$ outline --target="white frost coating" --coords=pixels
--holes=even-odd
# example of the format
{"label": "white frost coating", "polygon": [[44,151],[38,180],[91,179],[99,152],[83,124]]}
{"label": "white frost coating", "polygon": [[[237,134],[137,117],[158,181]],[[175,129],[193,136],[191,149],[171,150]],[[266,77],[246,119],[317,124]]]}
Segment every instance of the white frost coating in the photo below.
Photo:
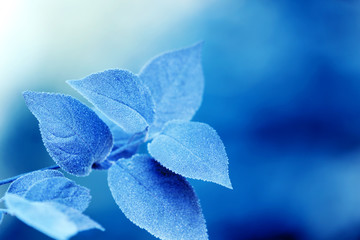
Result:
{"label": "white frost coating", "polygon": [[146,230],[158,238],[165,240],[208,240],[205,222],[199,203],[198,199],[189,183],[182,177],[169,171],[148,156],[144,155],[135,155],[130,159],[121,159],[109,169],[108,176],[108,183],[113,196],[116,202],[128,219],[138,226]]}

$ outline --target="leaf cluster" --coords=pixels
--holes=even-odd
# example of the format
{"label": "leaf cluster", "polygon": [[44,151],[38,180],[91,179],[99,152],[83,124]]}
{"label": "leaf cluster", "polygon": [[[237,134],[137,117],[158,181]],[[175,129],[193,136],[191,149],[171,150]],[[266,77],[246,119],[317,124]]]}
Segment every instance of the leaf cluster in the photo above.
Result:
{"label": "leaf cluster", "polygon": [[[201,43],[190,47],[162,54],[152,59],[137,75],[126,70],[112,69],[92,74],[82,79],[67,81],[69,85],[85,97],[96,109],[91,109],[73,97],[61,94],[26,91],[23,95],[27,106],[38,120],[42,139],[49,154],[55,162],[63,171],[76,176],[88,176],[93,169],[108,170],[108,185],[116,203],[128,219],[141,228],[161,239],[208,239],[205,221],[197,196],[186,178],[196,179],[213,182],[232,189],[228,173],[228,160],[223,143],[215,130],[205,123],[191,121],[201,104],[204,86],[204,82],[201,63]],[[59,170],[40,170],[23,175],[11,184],[3,199],[7,208],[0,211],[0,223],[4,214],[14,215],[25,223],[55,239],[68,239],[81,231],[92,229],[104,230],[102,226],[83,214],[90,202],[90,191],[65,177]],[[148,154],[136,154],[140,144],[147,144]]]}

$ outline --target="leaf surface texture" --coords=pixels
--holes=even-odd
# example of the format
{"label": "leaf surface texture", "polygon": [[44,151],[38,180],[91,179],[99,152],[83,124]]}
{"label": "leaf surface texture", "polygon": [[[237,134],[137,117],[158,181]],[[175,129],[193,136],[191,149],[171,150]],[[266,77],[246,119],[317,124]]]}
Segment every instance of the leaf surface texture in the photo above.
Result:
{"label": "leaf surface texture", "polygon": [[153,99],[149,90],[140,80],[137,76],[126,70],[112,69],[90,75],[80,80],[75,80],[67,81],[67,83],[81,94],[110,119],[120,126],[125,132],[132,133],[141,132],[154,121],[154,104]]}
{"label": "leaf surface texture", "polygon": [[106,159],[112,147],[113,141],[111,133],[106,124],[89,108],[72,97],[60,94],[32,92],[24,92],[24,97],[27,105],[31,111],[38,119],[42,137],[45,146],[50,155],[59,166],[67,172],[77,176],[85,176],[89,174],[93,163],[99,163]]}
{"label": "leaf surface texture", "polygon": [[189,183],[182,177],[169,171],[148,156],[144,155],[135,155],[130,159],[121,159],[109,169],[108,178],[109,187],[116,202],[125,215],[135,224],[161,239],[170,239],[196,240],[208,239],[205,221],[199,203],[198,199]]}
{"label": "leaf surface texture", "polygon": [[201,54],[202,42],[193,46],[174,51],[168,52],[158,56],[148,62],[142,70],[139,75],[141,79],[149,88],[154,99],[156,107],[156,116],[155,121],[150,128],[150,136],[161,130],[164,124],[168,121],[176,119],[187,120],[191,120],[201,104],[204,86],[204,81],[201,62]]}
{"label": "leaf surface texture", "polygon": [[158,136],[154,138],[152,142],[148,144],[148,152],[161,164],[172,171],[185,177],[213,182],[224,186],[228,188],[232,188],[228,172],[228,160],[224,145],[215,130],[205,123],[193,122],[174,120],[166,124],[164,128]]}

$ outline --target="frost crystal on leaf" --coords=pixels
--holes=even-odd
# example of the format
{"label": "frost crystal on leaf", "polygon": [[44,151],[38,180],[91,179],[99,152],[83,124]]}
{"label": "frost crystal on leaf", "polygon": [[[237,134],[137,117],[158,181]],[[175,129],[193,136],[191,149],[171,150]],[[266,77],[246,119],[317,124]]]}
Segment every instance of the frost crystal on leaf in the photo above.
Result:
{"label": "frost crystal on leaf", "polygon": [[132,133],[143,131],[147,126],[153,122],[154,118],[154,104],[153,99],[148,89],[140,80],[137,76],[125,70],[112,69],[90,75],[81,80],[75,80],[67,81],[67,83],[81,94],[98,108],[103,113],[122,128],[125,132]]}
{"label": "frost crystal on leaf", "polygon": [[109,169],[108,178],[108,183],[113,196],[117,204],[124,213],[133,223],[146,230],[155,236],[163,239],[174,240],[178,239],[189,240],[195,239],[200,240],[208,239],[206,227],[204,218],[202,214],[198,199],[189,183],[182,177],[169,171],[148,156],[144,155],[135,155],[130,159],[121,159]]}
{"label": "frost crystal on leaf", "polygon": [[202,42],[190,47],[165,53],[158,56],[148,62],[141,71],[139,75],[141,79],[149,88],[154,99],[156,107],[156,116],[155,121],[150,128],[150,136],[159,131],[167,121],[176,119],[187,120],[191,120],[201,104],[204,86],[204,81],[201,63],[201,54]]}
{"label": "frost crystal on leaf", "polygon": [[72,97],[60,94],[32,92],[24,92],[24,97],[27,105],[31,111],[38,119],[42,137],[45,146],[50,155],[59,166],[66,171],[77,176],[85,176],[90,173],[92,164],[102,162],[107,156],[112,148],[113,140],[110,130],[106,125],[91,109]]}
{"label": "frost crystal on leaf", "polygon": [[224,145],[215,130],[205,123],[193,122],[175,120],[167,123],[161,132],[148,146],[149,153],[160,163],[167,168],[183,176],[191,178],[214,182],[229,188],[232,188],[228,173],[228,160]]}
{"label": "frost crystal on leaf", "polygon": [[59,171],[55,170],[47,170],[43,171],[39,170],[25,175],[19,178],[11,184],[7,192],[8,193],[17,195],[23,197],[28,200],[33,201],[39,201],[43,202],[48,201],[56,202],[78,210],[82,212],[88,207],[91,197],[89,189],[78,185],[74,182],[64,177]]}

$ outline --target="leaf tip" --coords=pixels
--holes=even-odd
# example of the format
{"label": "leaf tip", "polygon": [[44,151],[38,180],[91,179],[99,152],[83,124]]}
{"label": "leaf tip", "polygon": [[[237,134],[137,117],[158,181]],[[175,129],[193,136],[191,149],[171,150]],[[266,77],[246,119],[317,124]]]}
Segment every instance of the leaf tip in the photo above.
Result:
{"label": "leaf tip", "polygon": [[23,91],[22,94],[24,96],[26,96],[30,94],[32,92],[28,90],[25,91]]}
{"label": "leaf tip", "polygon": [[27,90],[27,91],[22,92],[23,97],[25,101],[25,103],[31,111],[32,108],[32,104],[33,106],[36,101],[36,97],[37,99],[42,93],[43,95],[43,93],[32,91]]}
{"label": "leaf tip", "polygon": [[230,179],[228,167],[227,166],[227,170],[226,173],[223,174],[223,178],[221,182],[219,182],[217,183],[231,190],[233,190],[233,186]]}
{"label": "leaf tip", "polygon": [[77,86],[78,87],[81,80],[67,80],[66,83],[70,86],[76,90]]}
{"label": "leaf tip", "polygon": [[103,232],[107,230],[103,227],[103,226],[96,222],[93,223],[95,223],[95,227],[94,228],[99,230]]}
{"label": "leaf tip", "polygon": [[233,190],[233,187],[229,177],[227,177],[226,181],[222,184],[223,186],[231,190]]}
{"label": "leaf tip", "polygon": [[195,43],[185,48],[184,49],[184,50],[188,50],[197,54],[200,56],[201,56],[201,55],[202,50],[204,43],[203,39],[202,41],[195,42]]}
{"label": "leaf tip", "polygon": [[25,100],[27,100],[36,94],[35,92],[27,90],[27,91],[22,92],[22,94]]}
{"label": "leaf tip", "polygon": [[191,46],[189,47],[198,48],[201,50],[203,46],[205,43],[205,41],[203,40],[201,40],[196,42]]}

